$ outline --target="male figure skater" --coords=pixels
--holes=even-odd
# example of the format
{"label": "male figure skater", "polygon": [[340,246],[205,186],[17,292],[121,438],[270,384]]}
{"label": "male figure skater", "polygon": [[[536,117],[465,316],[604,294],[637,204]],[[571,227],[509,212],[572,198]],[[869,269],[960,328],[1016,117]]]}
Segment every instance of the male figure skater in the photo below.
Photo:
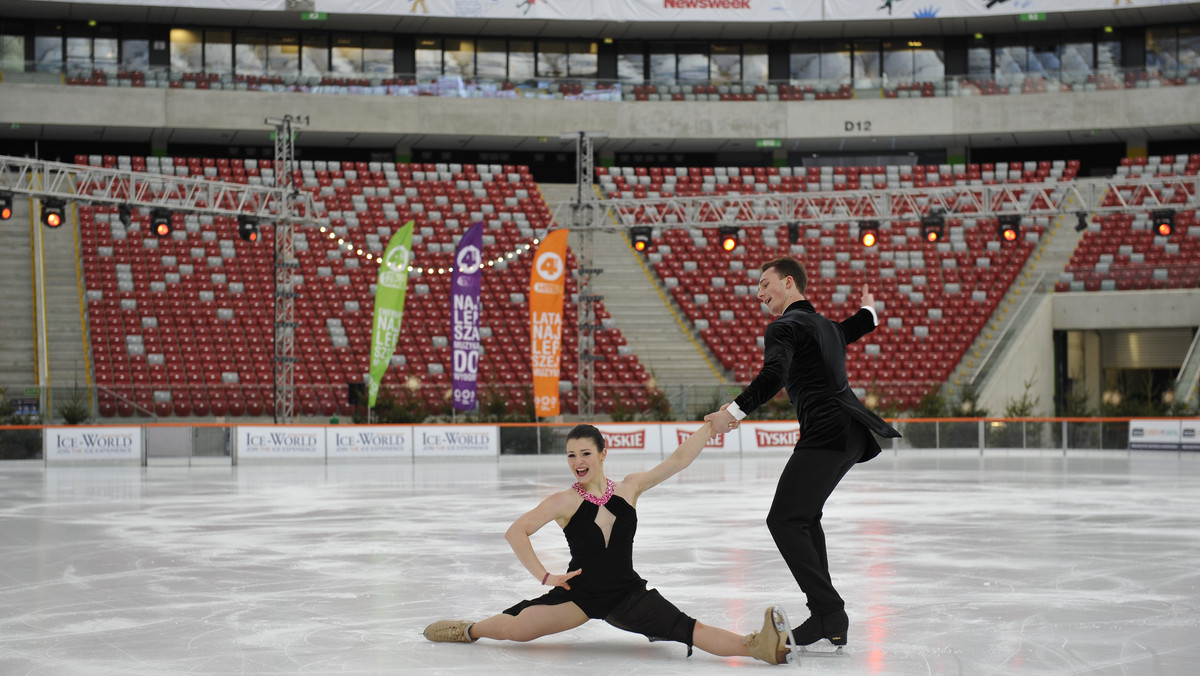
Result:
{"label": "male figure skater", "polygon": [[832,585],[821,518],[825,501],[852,465],[876,457],[881,450],[871,432],[884,437],[900,437],[897,431],[863,405],[850,389],[845,367],[846,345],[873,331],[877,323],[873,297],[864,284],[861,310],[840,324],[817,313],[805,296],[807,277],[805,266],[794,258],[782,257],[762,264],[757,296],[776,319],[765,330],[764,364],[762,370],[736,399],[704,419],[713,422],[714,430],[722,432],[767,401],[783,386],[796,409],[801,436],[782,474],[766,521],[778,548],[806,597],[811,616],[791,632],[796,645],[806,646],[826,638],[836,646],[846,645],[848,622],[843,600]]}

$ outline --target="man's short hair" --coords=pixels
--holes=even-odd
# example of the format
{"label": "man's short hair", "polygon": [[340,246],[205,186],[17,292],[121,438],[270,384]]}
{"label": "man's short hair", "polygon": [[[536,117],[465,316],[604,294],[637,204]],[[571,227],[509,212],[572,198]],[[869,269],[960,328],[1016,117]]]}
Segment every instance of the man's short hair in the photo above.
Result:
{"label": "man's short hair", "polygon": [[763,263],[760,267],[760,273],[768,270],[774,268],[781,277],[785,278],[789,276],[792,277],[800,293],[805,295],[807,287],[807,274],[805,266],[797,259],[790,257],[781,257]]}

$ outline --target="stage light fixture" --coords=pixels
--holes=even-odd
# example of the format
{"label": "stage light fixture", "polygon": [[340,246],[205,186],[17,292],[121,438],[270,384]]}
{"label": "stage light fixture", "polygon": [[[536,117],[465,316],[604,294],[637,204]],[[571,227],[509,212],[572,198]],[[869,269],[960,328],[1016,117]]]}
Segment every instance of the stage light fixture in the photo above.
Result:
{"label": "stage light fixture", "polygon": [[789,243],[793,245],[797,244],[800,238],[800,223],[792,222],[787,225]]}
{"label": "stage light fixture", "polygon": [[872,247],[877,243],[879,227],[878,223],[874,221],[859,221],[859,231],[860,241],[864,247]]}
{"label": "stage light fixture", "polygon": [[1171,210],[1157,210],[1152,212],[1154,233],[1159,236],[1167,237],[1171,235],[1174,230],[1175,220],[1175,212]]}
{"label": "stage light fixture", "polygon": [[151,229],[156,236],[163,238],[170,236],[172,229],[172,215],[170,211],[166,209],[161,208],[155,209],[151,212],[150,222]]}
{"label": "stage light fixture", "polygon": [[259,237],[258,219],[252,216],[242,214],[238,216],[238,232],[240,237],[245,241],[252,242],[256,242]]}
{"label": "stage light fixture", "polygon": [[940,240],[945,234],[945,221],[942,213],[932,213],[922,218],[922,231],[924,239],[928,242],[934,243]]}
{"label": "stage light fixture", "polygon": [[1019,215],[1011,214],[1003,214],[998,217],[998,233],[1001,240],[1007,242],[1014,242],[1020,237],[1020,223],[1021,219]]}
{"label": "stage light fixture", "polygon": [[0,191],[0,220],[8,220],[12,217],[13,203],[13,193],[9,191]]}
{"label": "stage light fixture", "polygon": [[1077,232],[1081,232],[1085,231],[1088,227],[1087,215],[1086,212],[1080,211],[1081,212],[1076,212],[1077,222],[1075,229]]}
{"label": "stage light fixture", "polygon": [[719,246],[723,251],[730,252],[737,248],[739,244],[740,228],[729,226],[723,226],[719,228]]}
{"label": "stage light fixture", "polygon": [[42,201],[41,216],[41,220],[44,225],[51,228],[58,228],[64,223],[65,204],[63,200],[57,199],[46,199]]}
{"label": "stage light fixture", "polygon": [[118,206],[118,218],[122,225],[127,229],[130,227],[132,220],[132,215],[131,208],[126,203]]}
{"label": "stage light fixture", "polygon": [[651,235],[652,231],[650,227],[646,226],[633,226],[630,231],[631,240],[634,249],[639,252],[643,252],[647,250],[651,243]]}

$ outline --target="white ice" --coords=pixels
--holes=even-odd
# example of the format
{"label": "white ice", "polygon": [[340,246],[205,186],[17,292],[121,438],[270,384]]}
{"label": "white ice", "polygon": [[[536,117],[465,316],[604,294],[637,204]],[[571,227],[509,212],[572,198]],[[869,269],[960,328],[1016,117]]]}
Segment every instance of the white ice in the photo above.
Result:
{"label": "white ice", "polygon": [[[190,674],[711,674],[734,668],[796,673],[796,666],[770,667],[746,658],[719,658],[672,643],[653,643],[595,621],[573,631],[527,643],[433,644],[420,635],[425,624],[440,618],[480,619],[543,590],[512,554],[502,536],[511,520],[572,480],[561,456],[361,464],[120,468],[50,468],[23,462],[0,463],[0,675]],[[834,579],[852,617],[847,656],[803,658],[798,671],[808,674],[1096,674],[1196,674],[1200,661],[1200,456],[1157,452],[898,451],[853,469],[827,506],[824,518]],[[763,522],[785,455],[705,458],[641,498],[635,560],[637,571],[681,609],[706,623],[745,633],[759,627],[765,606],[781,603],[798,623],[807,612]],[[568,557],[561,531],[552,523],[533,539],[550,569],[564,569]],[[605,467],[611,477],[645,468],[657,459],[613,454]]]}

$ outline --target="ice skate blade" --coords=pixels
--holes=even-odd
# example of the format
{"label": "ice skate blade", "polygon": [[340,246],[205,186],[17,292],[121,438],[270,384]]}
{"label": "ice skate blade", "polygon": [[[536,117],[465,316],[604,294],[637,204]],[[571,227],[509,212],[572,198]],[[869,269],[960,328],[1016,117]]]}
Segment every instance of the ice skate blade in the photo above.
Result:
{"label": "ice skate blade", "polygon": [[845,657],[848,653],[844,650],[844,646],[836,646],[826,639],[823,639],[807,646],[801,646],[797,649],[800,655],[806,657]]}

